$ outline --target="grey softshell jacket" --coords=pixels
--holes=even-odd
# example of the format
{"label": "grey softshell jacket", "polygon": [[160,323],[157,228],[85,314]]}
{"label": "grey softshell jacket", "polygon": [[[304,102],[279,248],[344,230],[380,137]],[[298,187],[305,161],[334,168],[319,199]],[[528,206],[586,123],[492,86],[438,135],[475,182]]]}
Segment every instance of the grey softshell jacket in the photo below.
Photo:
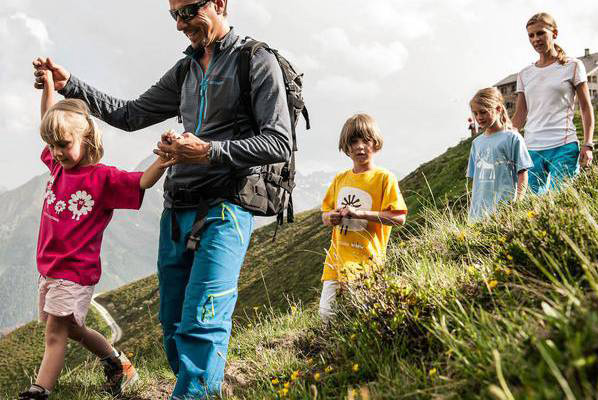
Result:
{"label": "grey softshell jacket", "polygon": [[[188,164],[175,165],[169,169],[164,187],[185,187],[200,191],[209,198],[211,189],[230,187],[237,178],[250,174],[257,166],[289,160],[291,152],[291,125],[282,73],[274,54],[261,48],[252,59],[250,76],[252,101],[255,119],[261,132],[258,136],[252,131],[249,112],[241,103],[237,69],[240,50],[245,41],[232,30],[220,41],[215,44],[213,57],[205,74],[197,60],[202,54],[190,47],[185,51],[186,57],[193,58],[181,91],[180,111],[185,131],[193,133],[201,139],[212,143],[211,160],[210,165]],[[77,98],[87,102],[94,116],[117,128],[127,131],[138,130],[176,116],[179,112],[179,103],[176,79],[176,71],[184,58],[163,75],[161,79],[136,100],[121,100],[101,92],[72,75],[64,89],[59,92],[68,98]],[[165,207],[172,207],[172,202],[165,189]],[[239,135],[234,135],[235,118],[239,126]]]}

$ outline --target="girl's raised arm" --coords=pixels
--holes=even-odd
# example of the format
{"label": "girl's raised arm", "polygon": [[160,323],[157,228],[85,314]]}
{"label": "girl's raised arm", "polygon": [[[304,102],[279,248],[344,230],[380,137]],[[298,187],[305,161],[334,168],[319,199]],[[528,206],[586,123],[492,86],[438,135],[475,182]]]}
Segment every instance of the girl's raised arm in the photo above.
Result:
{"label": "girl's raised arm", "polygon": [[50,70],[44,70],[43,81],[44,85],[41,100],[41,118],[43,118],[47,110],[51,107],[56,103],[54,96],[54,84],[52,74]]}

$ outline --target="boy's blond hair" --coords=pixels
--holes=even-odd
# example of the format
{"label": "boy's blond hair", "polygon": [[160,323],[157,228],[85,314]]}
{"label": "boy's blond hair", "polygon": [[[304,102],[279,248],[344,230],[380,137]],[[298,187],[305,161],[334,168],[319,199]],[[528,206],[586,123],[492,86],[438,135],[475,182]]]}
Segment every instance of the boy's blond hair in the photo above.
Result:
{"label": "boy's blond hair", "polygon": [[92,120],[88,106],[83,101],[76,99],[65,99],[55,104],[47,110],[42,120],[40,128],[40,134],[43,140],[47,143],[55,143],[64,140],[67,133],[75,137],[80,138],[85,148],[85,160],[90,164],[95,164],[99,162],[104,153],[101,133]]}
{"label": "boy's blond hair", "polygon": [[347,119],[341,131],[339,142],[339,151],[343,151],[347,155],[349,155],[352,141],[359,138],[367,142],[372,142],[375,151],[381,150],[383,146],[383,139],[381,135],[379,127],[373,117],[367,114],[359,113],[361,114],[356,114]]}

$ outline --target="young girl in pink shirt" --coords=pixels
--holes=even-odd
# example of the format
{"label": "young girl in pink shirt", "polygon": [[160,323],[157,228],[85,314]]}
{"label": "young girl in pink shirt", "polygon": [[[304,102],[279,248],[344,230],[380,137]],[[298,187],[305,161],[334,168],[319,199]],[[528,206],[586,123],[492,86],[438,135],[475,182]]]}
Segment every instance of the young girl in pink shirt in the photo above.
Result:
{"label": "young girl in pink shirt", "polygon": [[101,273],[100,250],[103,233],[112,217],[114,209],[140,209],[144,190],[153,186],[164,173],[166,160],[159,158],[144,172],[128,172],[98,163],[103,155],[101,134],[93,122],[86,104],[79,100],[67,99],[54,104],[52,74],[46,73],[41,104],[42,120],[40,131],[42,138],[47,144],[40,157],[51,173],[45,191],[37,249],[37,262],[39,274],[39,319],[45,322],[45,351],[35,384],[18,396],[20,400],[47,399],[64,365],[67,338],[74,340],[99,357],[103,365],[107,380],[104,390],[113,395],[120,394],[123,388],[138,378],[135,369],[125,355],[115,350],[101,334],[85,326],[85,318],[90,305],[95,285],[99,280]]}

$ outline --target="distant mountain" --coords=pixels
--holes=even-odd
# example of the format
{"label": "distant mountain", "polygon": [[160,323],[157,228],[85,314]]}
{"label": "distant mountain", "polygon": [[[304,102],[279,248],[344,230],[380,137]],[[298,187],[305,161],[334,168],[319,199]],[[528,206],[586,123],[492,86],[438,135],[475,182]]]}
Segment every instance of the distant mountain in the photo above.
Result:
{"label": "distant mountain", "polygon": [[[45,174],[32,179],[20,187],[0,194],[0,286],[0,330],[6,330],[36,318],[37,312],[37,293],[36,284],[38,277],[35,258],[38,231],[44,187],[49,175]],[[102,277],[95,292],[110,290],[151,274],[155,272],[156,267],[159,219],[162,211],[162,183],[145,192],[143,205],[140,211],[117,210],[104,236],[102,251]],[[313,173],[306,175],[298,173],[294,199],[295,212],[298,212],[318,207],[334,174],[330,173]],[[273,220],[272,218],[256,218],[256,227],[265,225]],[[151,163],[151,157],[140,163],[136,170],[143,170]]]}

